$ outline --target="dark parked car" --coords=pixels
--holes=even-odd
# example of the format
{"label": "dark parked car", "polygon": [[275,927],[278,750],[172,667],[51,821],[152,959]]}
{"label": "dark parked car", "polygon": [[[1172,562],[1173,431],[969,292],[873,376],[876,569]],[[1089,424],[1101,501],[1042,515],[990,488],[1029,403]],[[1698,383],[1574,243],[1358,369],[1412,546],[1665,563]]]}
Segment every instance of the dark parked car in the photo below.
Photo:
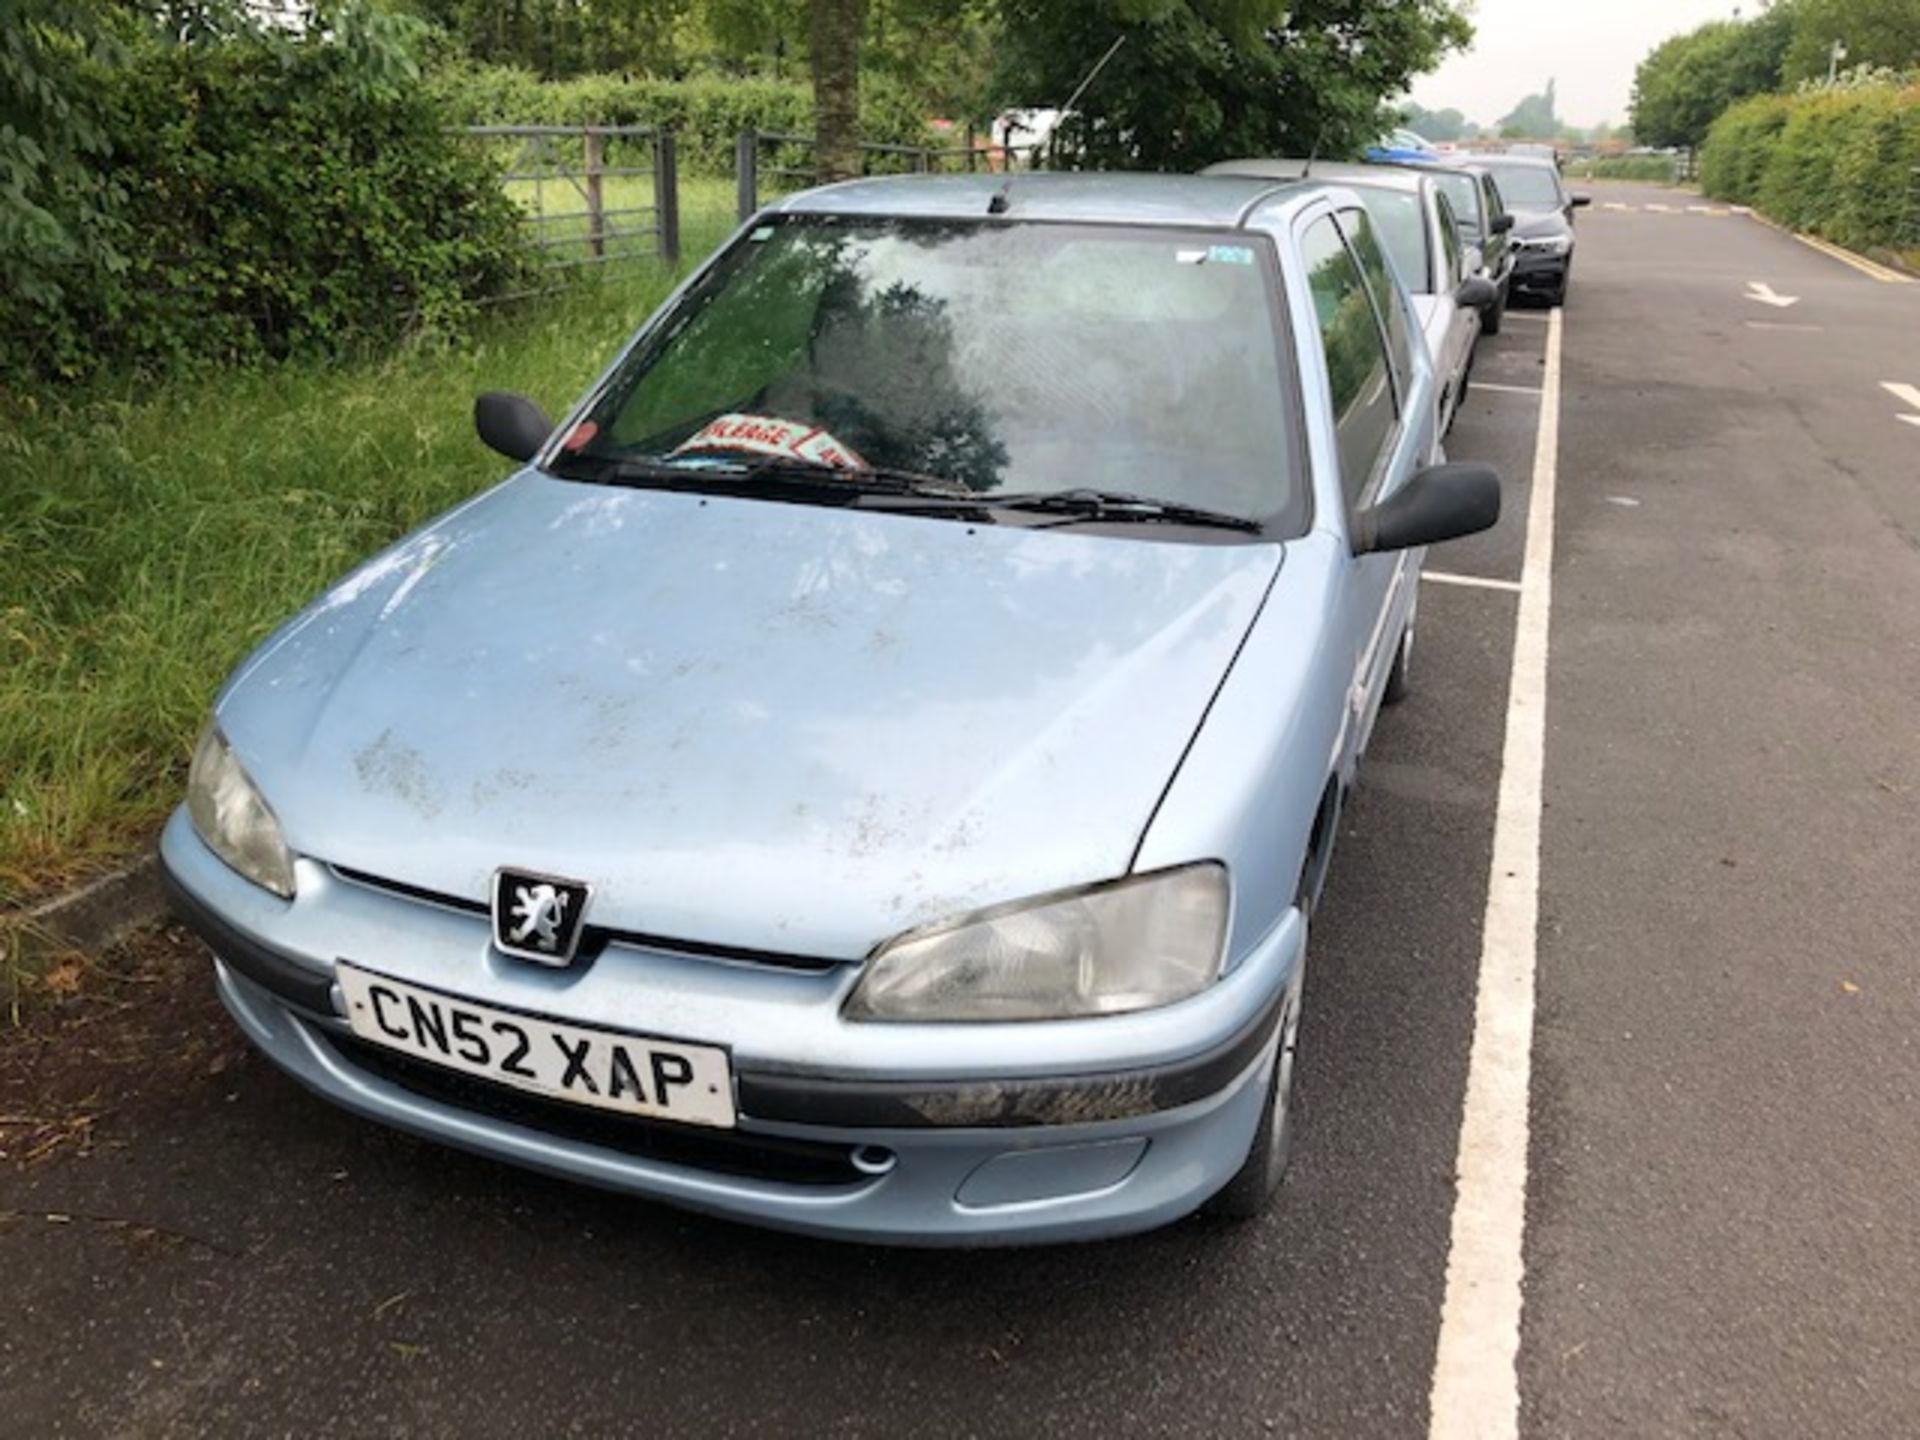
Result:
{"label": "dark parked car", "polygon": [[1516,255],[1509,236],[1514,223],[1492,174],[1440,160],[1436,162],[1403,162],[1406,168],[1416,169],[1431,176],[1450,203],[1457,220],[1468,273],[1489,280],[1497,290],[1497,300],[1481,313],[1481,333],[1492,335],[1499,334],[1512,286]]}
{"label": "dark parked car", "polygon": [[1557,166],[1552,160],[1510,154],[1482,157],[1466,167],[1492,177],[1514,219],[1510,238],[1516,254],[1512,285],[1516,290],[1541,297],[1554,306],[1566,299],[1574,251],[1573,211],[1590,203],[1589,195],[1567,193]]}

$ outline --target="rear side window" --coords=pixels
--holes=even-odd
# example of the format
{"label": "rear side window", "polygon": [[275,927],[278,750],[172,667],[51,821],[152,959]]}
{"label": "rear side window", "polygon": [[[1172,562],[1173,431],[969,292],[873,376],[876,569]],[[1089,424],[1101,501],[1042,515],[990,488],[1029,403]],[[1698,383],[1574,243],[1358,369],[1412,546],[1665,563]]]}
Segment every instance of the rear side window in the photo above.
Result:
{"label": "rear side window", "polygon": [[1395,423],[1395,408],[1385,344],[1361,269],[1330,218],[1315,220],[1302,235],[1302,251],[1328,371],[1343,490],[1350,506],[1357,504],[1382,463]]}
{"label": "rear side window", "polygon": [[1367,214],[1362,210],[1344,210],[1339,213],[1340,225],[1359,261],[1386,333],[1396,392],[1403,400],[1411,380],[1413,363],[1412,328],[1404,303]]}

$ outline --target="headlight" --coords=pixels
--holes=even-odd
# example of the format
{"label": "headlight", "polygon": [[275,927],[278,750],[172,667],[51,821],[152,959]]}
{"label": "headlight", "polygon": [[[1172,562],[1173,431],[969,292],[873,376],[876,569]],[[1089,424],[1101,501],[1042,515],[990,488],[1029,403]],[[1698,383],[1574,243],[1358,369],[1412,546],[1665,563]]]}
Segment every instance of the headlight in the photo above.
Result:
{"label": "headlight", "polygon": [[187,803],[190,816],[199,837],[239,874],[287,899],[294,895],[292,858],[283,840],[277,819],[237,760],[216,724],[209,723],[199,739],[191,764]]}
{"label": "headlight", "polygon": [[1564,235],[1523,240],[1522,247],[1548,254],[1564,254],[1572,248],[1572,240]]}
{"label": "headlight", "polygon": [[1229,885],[1225,867],[1209,862],[983,911],[937,929],[910,932],[881,948],[844,1006],[847,1018],[871,1021],[1014,1021],[1109,1015],[1166,1005],[1193,995],[1213,983],[1220,969],[1229,907]]}

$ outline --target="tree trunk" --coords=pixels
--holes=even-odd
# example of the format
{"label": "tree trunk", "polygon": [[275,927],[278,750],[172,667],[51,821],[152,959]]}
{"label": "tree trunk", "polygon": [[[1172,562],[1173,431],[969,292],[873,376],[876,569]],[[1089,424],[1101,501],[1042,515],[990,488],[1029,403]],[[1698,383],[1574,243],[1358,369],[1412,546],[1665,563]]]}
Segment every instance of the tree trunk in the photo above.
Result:
{"label": "tree trunk", "polygon": [[815,103],[816,177],[822,183],[860,176],[863,170],[859,141],[858,108],[858,62],[868,0],[810,0],[810,54]]}

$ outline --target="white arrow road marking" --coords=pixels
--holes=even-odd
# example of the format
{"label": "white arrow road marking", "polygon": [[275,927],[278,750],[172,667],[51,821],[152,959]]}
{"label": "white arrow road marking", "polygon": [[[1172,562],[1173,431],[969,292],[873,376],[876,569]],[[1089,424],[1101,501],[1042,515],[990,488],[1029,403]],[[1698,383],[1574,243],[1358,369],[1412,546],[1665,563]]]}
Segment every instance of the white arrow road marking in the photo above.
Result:
{"label": "white arrow road marking", "polygon": [[1749,281],[1748,285],[1749,293],[1746,298],[1780,308],[1788,307],[1797,303],[1799,297],[1783,296],[1774,291],[1770,285],[1760,281]]}
{"label": "white arrow road marking", "polygon": [[[1910,384],[1895,382],[1882,382],[1882,388],[1920,412],[1920,388]],[[1896,417],[1903,422],[1920,427],[1920,413],[1912,414],[1901,413]]]}

